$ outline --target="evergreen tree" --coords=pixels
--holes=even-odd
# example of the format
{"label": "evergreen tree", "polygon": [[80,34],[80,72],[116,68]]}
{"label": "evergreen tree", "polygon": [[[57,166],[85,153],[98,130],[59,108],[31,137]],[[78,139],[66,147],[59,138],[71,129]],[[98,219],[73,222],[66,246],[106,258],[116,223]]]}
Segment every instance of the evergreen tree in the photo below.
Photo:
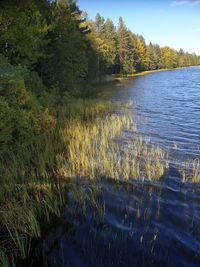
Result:
{"label": "evergreen tree", "polygon": [[97,71],[96,76],[98,77],[100,74],[108,72],[111,70],[112,72],[112,67],[114,66],[117,52],[116,43],[116,34],[115,27],[113,23],[110,19],[105,20],[103,17],[98,14],[97,14],[94,22],[92,31],[90,35],[91,37],[91,41],[93,42],[94,48],[97,52]]}
{"label": "evergreen tree", "polygon": [[157,58],[156,51],[154,46],[151,42],[149,45],[149,54],[150,58],[149,56],[150,61],[149,62],[149,66],[150,70],[154,70],[158,69]]}
{"label": "evergreen tree", "polygon": [[102,33],[104,25],[105,20],[98,12],[95,17],[95,32],[99,33],[100,35]]}
{"label": "evergreen tree", "polygon": [[153,45],[154,48],[156,60],[156,64],[158,69],[162,69],[163,67],[162,55],[160,46],[156,44]]}
{"label": "evergreen tree", "polygon": [[144,38],[141,36],[137,36],[136,40],[136,44],[139,56],[139,62],[137,66],[137,69],[140,71],[147,70],[149,69],[150,59],[150,53],[148,47],[146,45]]}
{"label": "evergreen tree", "polygon": [[12,64],[18,64],[23,66],[32,67],[42,55],[42,47],[46,45],[44,37],[47,34],[48,28],[45,18],[42,15],[37,5],[37,1],[29,0],[25,1],[13,0],[9,0],[5,1],[1,1],[0,4],[0,53],[7,57]]}
{"label": "evergreen tree", "polygon": [[173,49],[172,49],[169,47],[164,47],[162,48],[161,49],[162,59],[164,68],[176,68],[178,66],[177,57],[177,52]]}
{"label": "evergreen tree", "polygon": [[85,36],[82,29],[80,27],[80,14],[78,9],[71,11],[71,9],[75,7],[73,5],[72,7],[64,1],[58,1],[57,4],[52,7],[52,22],[53,28],[48,37],[51,41],[49,43],[47,47],[47,51],[48,57],[41,62],[41,70],[42,76],[44,80],[47,85],[52,85],[57,86],[62,89],[62,91],[72,88],[80,81],[84,79],[87,76],[88,66],[86,51],[87,46]]}
{"label": "evergreen tree", "polygon": [[112,21],[113,20],[107,19],[104,25],[103,31],[102,34],[104,39],[107,43],[108,46],[107,57],[106,63],[107,67],[110,67],[114,65],[116,60],[117,52],[117,39],[116,30],[114,25]]}
{"label": "evergreen tree", "polygon": [[134,63],[133,60],[133,56],[131,46],[131,40],[129,32],[121,16],[119,19],[117,35],[118,47],[118,51],[119,69],[120,73],[131,73],[133,68]]}

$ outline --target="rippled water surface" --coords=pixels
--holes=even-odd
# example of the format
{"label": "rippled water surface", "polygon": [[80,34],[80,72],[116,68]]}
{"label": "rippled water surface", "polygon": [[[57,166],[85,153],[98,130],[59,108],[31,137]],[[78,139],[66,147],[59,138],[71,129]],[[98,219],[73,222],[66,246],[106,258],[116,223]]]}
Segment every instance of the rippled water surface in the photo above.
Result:
{"label": "rippled water surface", "polygon": [[[95,267],[124,266],[200,266],[200,190],[198,185],[194,187],[191,183],[181,184],[180,175],[175,164],[170,164],[169,172],[164,175],[164,179],[158,182],[117,182],[108,180],[96,182],[91,189],[87,181],[78,181],[72,186],[74,190],[80,190],[83,201],[77,202],[72,193],[68,193],[68,203],[65,208],[65,214],[64,219],[53,227],[47,235],[43,243],[42,247],[53,266]],[[131,100],[135,103],[133,108],[136,119],[139,134],[150,137],[152,142],[160,145],[165,149],[174,147],[174,141],[177,145],[176,157],[179,161],[200,157],[200,68],[188,68],[180,70],[167,71],[134,78],[120,83],[104,85],[102,97],[123,101]]]}
{"label": "rippled water surface", "polygon": [[166,71],[138,77],[131,79],[112,88],[107,87],[107,92],[104,91],[105,96],[120,100],[132,100],[134,104],[134,108],[137,118],[137,123],[139,132],[150,137],[153,142],[159,143],[166,147],[171,146],[176,142],[181,153],[186,155],[199,156],[200,152],[199,148],[200,144],[200,67],[193,67],[179,70]]}

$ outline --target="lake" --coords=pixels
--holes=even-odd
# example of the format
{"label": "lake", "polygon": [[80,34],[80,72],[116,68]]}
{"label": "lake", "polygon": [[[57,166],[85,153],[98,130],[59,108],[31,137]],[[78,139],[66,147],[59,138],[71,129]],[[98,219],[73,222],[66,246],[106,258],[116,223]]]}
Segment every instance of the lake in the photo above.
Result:
{"label": "lake", "polygon": [[152,142],[158,143],[165,147],[173,147],[176,141],[180,155],[186,155],[194,157],[199,156],[200,152],[199,148],[200,144],[200,123],[198,123],[200,116],[200,67],[192,67],[178,70],[166,71],[133,78],[135,79],[130,79],[113,87],[106,86],[103,96],[122,101],[131,100],[135,103],[133,108],[137,117],[138,132],[151,138]]}
{"label": "lake", "polygon": [[[200,68],[193,67],[178,70],[166,71],[131,78],[119,83],[110,83],[103,85],[99,93],[100,98],[118,101],[132,101],[134,105],[130,108],[134,115],[137,126],[137,135],[150,138],[150,142],[160,146],[165,150],[169,150],[171,155],[169,169],[161,181],[115,181],[107,179],[94,182],[91,188],[90,181],[78,179],[72,182],[71,187],[76,190],[84,196],[88,195],[88,201],[75,202],[69,189],[68,202],[64,210],[64,219],[55,222],[46,235],[40,247],[48,259],[48,264],[55,266],[91,267],[142,266],[200,266],[200,187],[189,182],[185,183],[181,182],[179,167],[183,162],[200,158]],[[95,194],[95,205],[90,205]]]}

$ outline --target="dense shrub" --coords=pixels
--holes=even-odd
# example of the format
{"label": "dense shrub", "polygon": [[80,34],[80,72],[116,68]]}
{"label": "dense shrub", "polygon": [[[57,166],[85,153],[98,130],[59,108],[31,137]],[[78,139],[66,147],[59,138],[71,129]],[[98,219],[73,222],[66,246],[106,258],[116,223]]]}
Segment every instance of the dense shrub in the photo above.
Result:
{"label": "dense shrub", "polygon": [[2,55],[0,58],[0,74],[1,72],[0,81],[0,148],[1,152],[10,149],[15,149],[19,146],[25,146],[31,143],[35,135],[44,132],[51,130],[55,124],[55,118],[49,114],[49,110],[41,105],[35,95],[37,93],[43,94],[44,87],[38,76],[21,67],[15,67],[9,64]]}

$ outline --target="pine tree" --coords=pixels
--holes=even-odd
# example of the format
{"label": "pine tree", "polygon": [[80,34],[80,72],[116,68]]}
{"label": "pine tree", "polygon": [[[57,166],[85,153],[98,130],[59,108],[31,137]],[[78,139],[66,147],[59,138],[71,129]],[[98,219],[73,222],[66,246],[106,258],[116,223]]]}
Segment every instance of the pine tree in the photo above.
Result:
{"label": "pine tree", "polygon": [[102,31],[103,38],[107,43],[108,49],[107,53],[106,62],[107,67],[110,67],[114,65],[116,60],[117,50],[117,41],[116,30],[114,25],[112,21],[113,20],[107,19],[104,25],[103,32]]}
{"label": "pine tree", "polygon": [[42,55],[42,49],[46,44],[44,38],[48,31],[48,27],[45,19],[42,15],[40,10],[37,5],[37,1],[30,0],[24,1],[10,0],[5,1],[1,1],[0,4],[0,53],[7,57],[12,64],[18,64],[32,68],[33,66]]}
{"label": "pine tree", "polygon": [[58,1],[57,4],[52,7],[52,23],[53,27],[48,37],[52,41],[50,41],[46,50],[48,57],[41,62],[41,69],[42,75],[44,80],[47,85],[51,85],[58,86],[62,91],[67,90],[76,86],[77,82],[81,81],[87,76],[88,68],[88,63],[86,51],[87,49],[87,44],[85,36],[83,30],[80,26],[80,16],[79,9],[74,10],[74,6],[70,6],[64,1]]}
{"label": "pine tree", "polygon": [[149,45],[149,51],[150,59],[149,66],[150,70],[156,70],[158,68],[157,61],[156,52],[153,44],[151,42]]}
{"label": "pine tree", "polygon": [[161,48],[161,51],[163,63],[164,68],[176,68],[178,66],[177,59],[177,52],[173,49],[172,49],[169,47],[165,47]]}
{"label": "pine tree", "polygon": [[147,70],[149,69],[150,59],[150,53],[148,47],[146,45],[144,38],[141,36],[137,36],[136,40],[136,44],[139,56],[139,61],[137,65],[137,69],[140,71]]}
{"label": "pine tree", "polygon": [[94,49],[96,49],[97,53],[97,71],[96,75],[98,78],[100,74],[106,73],[112,71],[113,65],[114,67],[117,52],[116,41],[116,34],[115,27],[113,23],[110,19],[105,20],[100,14],[97,14],[95,20],[91,34],[90,33],[91,40],[93,44]]}
{"label": "pine tree", "polygon": [[131,40],[129,32],[121,16],[119,19],[117,35],[118,47],[118,53],[119,65],[120,73],[130,73],[132,72],[134,63],[133,62],[133,55],[131,49]]}

